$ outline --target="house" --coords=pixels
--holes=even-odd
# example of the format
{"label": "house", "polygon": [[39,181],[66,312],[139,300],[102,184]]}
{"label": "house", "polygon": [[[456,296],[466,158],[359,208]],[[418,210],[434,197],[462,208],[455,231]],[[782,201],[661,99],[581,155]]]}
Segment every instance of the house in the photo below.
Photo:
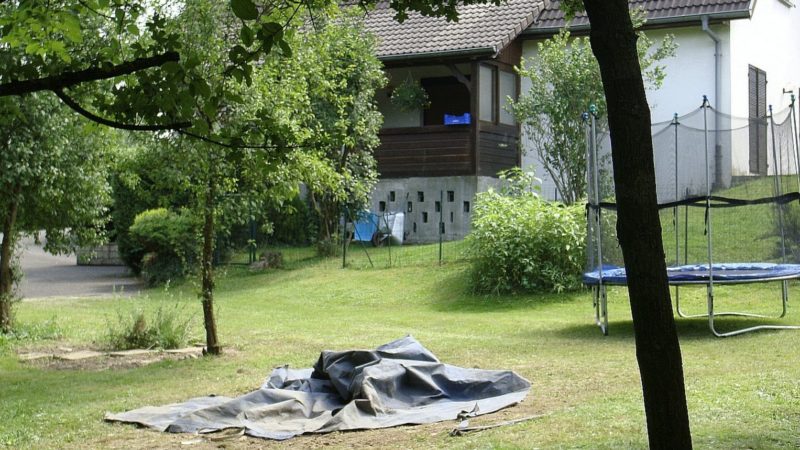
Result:
{"label": "house", "polygon": [[[405,211],[407,242],[424,242],[438,239],[441,233],[448,239],[462,238],[468,231],[470,210],[475,194],[496,183],[496,172],[517,165],[537,167],[536,159],[518,125],[504,109],[506,96],[515,97],[530,86],[512,71],[522,57],[535,58],[538,44],[566,25],[559,1],[533,0],[509,0],[500,6],[482,5],[461,6],[459,23],[413,14],[402,24],[395,23],[388,3],[382,3],[365,17],[366,27],[379,37],[378,57],[384,62],[390,86],[378,94],[378,104],[385,118],[380,147],[375,153],[381,178],[373,196],[372,211]],[[649,36],[657,41],[670,32],[678,45],[676,56],[663,62],[667,76],[660,90],[647,92],[654,122],[670,121],[675,113],[682,114],[699,108],[704,94],[716,110],[743,117],[764,117],[770,104],[778,111],[790,105],[792,93],[800,94],[800,59],[792,50],[800,40],[800,10],[789,0],[632,0],[630,5],[644,8],[648,19],[646,27]],[[766,135],[725,146],[717,142],[713,170],[718,184],[729,185],[731,177],[766,172]],[[393,88],[409,78],[419,82],[429,94],[430,108],[407,112],[399,111],[389,100]],[[587,18],[579,14],[569,26],[575,36],[588,33]],[[469,113],[472,121],[465,125],[444,125],[444,114],[459,115]],[[558,198],[551,180],[539,169],[536,174],[543,179],[543,196]]]}
{"label": "house", "polygon": [[[519,80],[512,67],[520,62],[522,47],[520,35],[544,9],[545,0],[510,0],[499,6],[473,5],[460,7],[460,21],[448,24],[443,18],[434,18],[413,14],[401,25],[393,19],[395,13],[384,1],[365,17],[365,26],[379,37],[378,57],[384,62],[389,80],[388,88],[379,92],[377,100],[384,117],[384,126],[380,133],[381,145],[375,152],[380,179],[373,195],[372,211],[397,211],[405,213],[406,242],[436,241],[442,235],[449,240],[463,237],[468,232],[474,195],[496,182],[497,171],[518,166],[521,162],[519,148],[519,128],[505,108],[506,96],[515,97],[519,90]],[[430,107],[402,112],[391,103],[390,97],[394,88],[409,79],[422,84],[428,95]],[[464,118],[469,113],[469,123],[445,124],[445,115]]]}
{"label": "house", "polygon": [[[789,0],[631,0],[630,5],[644,8],[648,18],[645,28],[648,36],[658,41],[668,33],[673,35],[678,46],[676,56],[662,62],[666,69],[666,77],[660,89],[647,92],[653,123],[670,121],[675,113],[683,115],[699,108],[704,94],[708,97],[710,105],[720,112],[742,118],[766,117],[770,104],[776,112],[789,107],[793,93],[797,96],[800,85],[800,58],[796,57],[800,48],[800,10]],[[767,173],[767,135],[755,126],[747,136],[721,143],[716,135],[711,171],[718,187],[728,186],[733,177]],[[523,32],[523,57],[535,57],[538,42],[551,36],[565,25],[564,15],[559,8],[560,1],[550,1],[534,24]],[[587,34],[589,26],[585,16],[579,14],[571,23],[570,30],[574,35]],[[543,191],[549,198],[558,196],[552,183],[540,170],[537,175],[544,178]],[[537,166],[535,155],[528,153],[523,157],[523,165]],[[719,123],[719,128],[736,127],[736,123]],[[522,90],[528,88],[523,79]]]}

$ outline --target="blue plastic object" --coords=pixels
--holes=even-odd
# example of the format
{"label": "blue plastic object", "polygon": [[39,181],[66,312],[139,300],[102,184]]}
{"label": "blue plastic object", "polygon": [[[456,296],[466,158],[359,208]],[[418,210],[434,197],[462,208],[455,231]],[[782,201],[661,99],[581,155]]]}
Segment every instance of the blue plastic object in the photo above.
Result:
{"label": "blue plastic object", "polygon": [[444,114],[444,125],[465,125],[471,123],[471,117],[470,113],[465,113],[461,115],[456,115]]}
{"label": "blue plastic object", "polygon": [[369,242],[374,234],[378,229],[378,215],[372,213],[368,213],[361,216],[355,223],[353,241],[362,241]]}

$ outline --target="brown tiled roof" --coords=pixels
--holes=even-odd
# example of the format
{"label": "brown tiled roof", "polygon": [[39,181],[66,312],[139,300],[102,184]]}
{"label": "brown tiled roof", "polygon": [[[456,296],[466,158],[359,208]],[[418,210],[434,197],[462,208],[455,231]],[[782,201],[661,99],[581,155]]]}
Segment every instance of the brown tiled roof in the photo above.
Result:
{"label": "brown tiled roof", "polygon": [[381,60],[391,60],[409,57],[421,58],[451,54],[486,54],[493,56],[505,47],[534,21],[544,9],[547,0],[508,0],[500,6],[488,5],[477,5],[459,6],[459,22],[448,22],[443,18],[426,17],[416,13],[410,13],[408,18],[401,24],[394,20],[395,11],[388,7],[388,2],[380,2],[365,18],[365,26],[377,36],[379,41],[378,55]]}
{"label": "brown tiled roof", "polygon": [[[707,15],[711,18],[724,19],[730,19],[750,17],[752,5],[756,0],[630,0],[631,7],[642,7],[647,13],[648,24],[691,22],[699,22],[701,16]],[[551,0],[548,4],[536,22],[529,29],[527,33],[552,33],[565,26],[564,14],[560,7],[560,0]],[[588,29],[588,20],[584,13],[578,13],[571,23],[571,29]]]}

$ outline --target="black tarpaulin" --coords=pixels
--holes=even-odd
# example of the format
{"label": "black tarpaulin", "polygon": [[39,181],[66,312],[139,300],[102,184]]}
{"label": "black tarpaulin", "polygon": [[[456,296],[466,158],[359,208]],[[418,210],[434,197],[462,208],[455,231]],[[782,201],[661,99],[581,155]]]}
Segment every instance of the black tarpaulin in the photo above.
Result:
{"label": "black tarpaulin", "polygon": [[313,369],[295,370],[284,367],[275,369],[260,389],[236,398],[216,396],[195,398],[186,402],[158,407],[146,407],[123,413],[106,415],[106,420],[139,424],[161,431],[203,433],[238,427],[251,436],[282,440],[301,434],[390,427],[405,424],[420,424],[490,413],[522,401],[530,390],[530,383],[513,372],[462,368],[442,363],[411,336],[381,346],[374,350],[323,351]]}

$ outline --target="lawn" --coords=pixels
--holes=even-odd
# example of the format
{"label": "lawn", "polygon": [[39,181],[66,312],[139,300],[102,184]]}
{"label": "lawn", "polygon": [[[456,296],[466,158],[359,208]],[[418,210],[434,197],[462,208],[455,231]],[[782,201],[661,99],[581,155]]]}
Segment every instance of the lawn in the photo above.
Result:
{"label": "lawn", "polygon": [[[325,448],[640,448],[646,445],[643,409],[634,350],[630,312],[624,290],[614,289],[610,296],[610,335],[604,338],[593,324],[589,295],[585,291],[560,294],[489,297],[472,296],[465,290],[468,267],[465,263],[400,267],[376,270],[342,270],[324,262],[309,262],[292,269],[256,274],[232,267],[218,284],[219,334],[227,352],[222,357],[160,362],[144,367],[95,371],[42,369],[18,362],[15,351],[56,346],[90,347],[100,340],[117,313],[137,305],[147,308],[178,302],[186,304],[187,311],[199,315],[200,307],[190,282],[166,292],[157,289],[138,299],[70,299],[24,302],[17,306],[17,318],[24,325],[52,320],[64,336],[57,342],[46,340],[13,342],[0,346],[0,446],[11,448],[258,448],[262,447]],[[532,381],[533,388],[526,402],[496,414],[472,420],[471,426],[545,413],[541,419],[461,437],[447,436],[455,423],[300,437],[281,443],[249,439],[181,445],[193,436],[161,434],[103,421],[103,413],[172,402],[209,394],[237,395],[257,388],[273,367],[286,364],[308,368],[323,349],[369,348],[411,333],[445,362],[470,367],[513,369]],[[800,331],[766,331],[723,340],[712,337],[702,319],[678,320],[683,353],[692,429],[696,448],[797,448],[800,444]],[[779,285],[751,285],[716,289],[720,305],[767,311],[778,307]],[[704,308],[704,290],[681,291],[687,310]],[[800,286],[792,285],[790,315],[783,322],[800,323]],[[743,320],[725,319],[717,321],[721,330],[740,325]]]}

